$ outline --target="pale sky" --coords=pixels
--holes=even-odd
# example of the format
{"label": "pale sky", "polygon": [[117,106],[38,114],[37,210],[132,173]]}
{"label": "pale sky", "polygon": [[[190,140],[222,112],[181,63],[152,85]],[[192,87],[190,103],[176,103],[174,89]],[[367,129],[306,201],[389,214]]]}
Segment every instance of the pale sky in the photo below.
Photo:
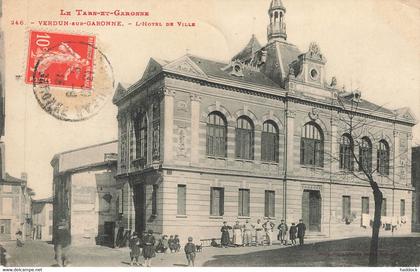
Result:
{"label": "pale sky", "polygon": [[[28,173],[28,184],[35,190],[36,198],[50,197],[52,186],[52,168],[50,164],[53,155],[67,150],[116,139],[117,133],[116,108],[110,100],[97,115],[88,120],[74,123],[57,120],[40,108],[32,92],[32,87],[24,83],[23,78],[26,66],[28,31],[33,29],[96,35],[98,46],[111,62],[116,82],[132,83],[140,78],[150,57],[172,60],[179,58],[187,52],[211,59],[227,61],[246,45],[252,34],[256,35],[261,44],[266,44],[267,11],[271,0],[196,0],[92,1],[49,1],[45,0],[3,2],[3,16],[2,26],[5,32],[6,73],[5,78],[6,100],[6,134],[4,138],[6,145],[6,171],[17,178],[23,170]],[[357,88],[361,90],[363,98],[392,109],[408,106],[416,116],[420,119],[420,5],[418,0],[282,0],[287,9],[286,17],[288,41],[298,46],[303,53],[307,50],[310,42],[316,41],[327,60],[327,78],[337,77],[339,86],[345,84],[348,90]],[[119,17],[59,16],[60,9],[69,10],[75,13],[75,9],[94,10],[149,11],[150,17]],[[121,27],[87,27],[39,26],[39,20],[121,20],[125,25]],[[179,21],[196,23],[198,27],[135,27],[136,22],[156,22]],[[413,128],[413,144],[420,144],[420,129],[418,125]],[[24,20],[24,26],[10,25],[11,20]]]}

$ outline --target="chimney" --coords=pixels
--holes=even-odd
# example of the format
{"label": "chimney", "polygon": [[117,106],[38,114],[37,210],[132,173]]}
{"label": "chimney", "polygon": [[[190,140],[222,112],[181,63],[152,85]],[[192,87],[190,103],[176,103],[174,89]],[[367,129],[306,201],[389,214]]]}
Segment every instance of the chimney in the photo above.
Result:
{"label": "chimney", "polygon": [[21,172],[21,178],[22,180],[27,181],[28,176],[26,172]]}

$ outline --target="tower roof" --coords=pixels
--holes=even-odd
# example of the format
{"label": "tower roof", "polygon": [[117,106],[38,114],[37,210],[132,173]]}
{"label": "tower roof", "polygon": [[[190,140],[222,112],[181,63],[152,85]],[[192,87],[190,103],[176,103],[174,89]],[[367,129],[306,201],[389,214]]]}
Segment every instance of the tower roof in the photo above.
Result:
{"label": "tower roof", "polygon": [[275,9],[284,9],[282,10],[286,11],[286,9],[283,4],[281,0],[272,0],[270,4],[270,6],[269,11]]}
{"label": "tower roof", "polygon": [[233,60],[237,60],[245,61],[251,58],[252,58],[256,51],[260,50],[262,46],[261,45],[257,39],[254,34],[253,34],[247,45],[238,53],[231,59]]}

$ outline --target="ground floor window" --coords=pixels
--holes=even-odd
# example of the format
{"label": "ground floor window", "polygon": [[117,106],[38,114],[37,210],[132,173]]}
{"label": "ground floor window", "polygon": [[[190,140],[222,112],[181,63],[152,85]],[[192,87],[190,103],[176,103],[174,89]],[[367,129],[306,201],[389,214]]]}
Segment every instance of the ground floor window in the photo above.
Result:
{"label": "ground floor window", "polygon": [[265,217],[275,217],[275,191],[267,190],[265,192]]}
{"label": "ground floor window", "polygon": [[362,213],[365,214],[369,214],[369,197],[362,197]]}
{"label": "ground floor window", "polygon": [[210,215],[215,216],[223,216],[224,212],[224,188],[216,187],[211,187],[210,194]]}
{"label": "ground floor window", "polygon": [[406,200],[402,199],[400,201],[400,216],[405,216],[405,201]]}
{"label": "ground floor window", "polygon": [[381,216],[386,216],[387,214],[386,210],[387,208],[386,198],[383,198],[382,203],[381,212]]}
{"label": "ground floor window", "polygon": [[186,185],[183,185],[179,184],[177,188],[177,214],[180,215],[186,215]]}
{"label": "ground floor window", "polygon": [[345,219],[349,219],[351,214],[351,197],[349,196],[343,196],[342,199],[342,212],[343,210],[342,218]]}
{"label": "ground floor window", "polygon": [[238,216],[249,216],[250,214],[250,190],[248,189],[239,189],[238,209]]}

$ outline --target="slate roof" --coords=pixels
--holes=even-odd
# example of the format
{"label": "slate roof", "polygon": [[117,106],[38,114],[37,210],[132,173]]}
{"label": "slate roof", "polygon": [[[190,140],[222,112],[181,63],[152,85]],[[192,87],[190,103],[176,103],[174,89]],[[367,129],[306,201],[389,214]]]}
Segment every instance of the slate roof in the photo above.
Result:
{"label": "slate roof", "polygon": [[[385,113],[386,114],[393,115],[395,114],[393,110],[388,109],[382,106],[368,101],[363,99],[360,99],[358,103],[358,108],[366,109],[367,110],[372,111],[372,113],[377,112]],[[341,99],[346,105],[350,106],[352,102],[352,96],[350,93],[340,94]]]}
{"label": "slate roof", "polygon": [[20,184],[26,182],[26,181],[12,176],[7,173],[6,172],[5,177],[3,181],[10,183],[18,183]]}
{"label": "slate roof", "polygon": [[261,44],[259,42],[255,36],[253,34],[247,45],[238,53],[231,59],[233,60],[237,60],[245,61],[251,59],[256,52],[262,48]]}
{"label": "slate roof", "polygon": [[188,55],[188,56],[207,76],[231,80],[243,83],[247,83],[265,85],[269,87],[274,87],[279,88],[279,85],[278,85],[266,76],[263,73],[245,65],[243,67],[243,77],[232,75],[227,70],[223,70],[230,64],[227,63],[219,62],[202,58],[196,56]]}

